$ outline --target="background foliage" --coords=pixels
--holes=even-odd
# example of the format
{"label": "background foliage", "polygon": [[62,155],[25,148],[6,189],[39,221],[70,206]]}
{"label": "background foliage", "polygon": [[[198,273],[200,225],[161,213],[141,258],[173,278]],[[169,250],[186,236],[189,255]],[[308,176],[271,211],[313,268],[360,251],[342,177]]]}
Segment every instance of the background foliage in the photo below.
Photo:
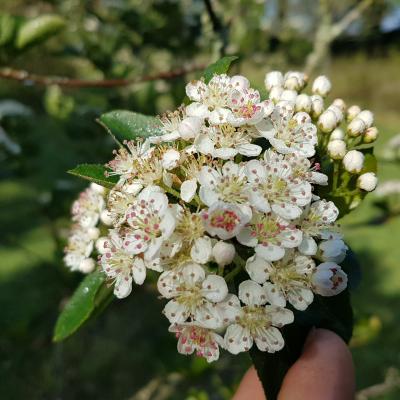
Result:
{"label": "background foliage", "polygon": [[[28,75],[24,81],[4,80],[0,82],[0,330],[0,393],[7,399],[152,399],[229,399],[243,372],[251,363],[246,355],[234,358],[226,354],[218,363],[209,365],[198,359],[180,356],[175,349],[175,339],[167,333],[167,322],[160,314],[162,303],[156,300],[151,286],[140,287],[126,300],[112,303],[108,311],[66,342],[54,345],[51,340],[53,326],[59,311],[81,279],[64,268],[61,261],[71,201],[86,184],[65,172],[83,162],[104,163],[115,145],[95,119],[111,109],[127,109],[152,115],[174,108],[184,97],[184,84],[194,73],[172,79],[151,81],[116,87],[75,87],[50,84],[33,85]],[[2,0],[0,7],[0,62],[2,68],[23,69],[41,76],[64,76],[83,80],[134,79],[195,64],[209,64],[222,53],[239,55],[232,72],[243,72],[261,88],[265,72],[273,68],[301,68],[314,45],[320,19],[315,1],[222,0],[210,2],[199,0],[100,0],[96,1],[60,0],[39,1],[21,0]],[[352,345],[359,389],[381,382],[390,367],[400,368],[400,318],[397,312],[400,302],[399,246],[400,218],[388,216],[375,206],[372,194],[357,211],[343,220],[346,239],[361,258],[364,280],[353,296],[357,323]],[[385,143],[400,130],[400,82],[397,74],[400,61],[399,5],[394,1],[376,0],[332,45],[331,55],[325,57],[317,68],[332,77],[335,96],[373,110],[381,133],[377,151],[380,180],[400,178],[399,164],[384,161]],[[338,21],[356,2],[341,0],[327,3],[330,17]],[[395,389],[379,399],[398,399],[400,391]]]}

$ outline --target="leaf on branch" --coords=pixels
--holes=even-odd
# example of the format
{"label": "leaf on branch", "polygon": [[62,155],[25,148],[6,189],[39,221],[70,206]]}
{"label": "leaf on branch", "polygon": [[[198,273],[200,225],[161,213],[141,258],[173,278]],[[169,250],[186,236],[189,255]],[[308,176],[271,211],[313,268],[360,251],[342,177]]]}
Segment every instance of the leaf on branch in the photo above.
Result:
{"label": "leaf on branch", "polygon": [[17,24],[17,23],[16,19],[12,16],[8,14],[4,14],[0,15],[0,46],[3,46],[7,44],[12,41],[14,37]]}
{"label": "leaf on branch", "polygon": [[152,136],[157,136],[162,134],[161,128],[161,124],[158,118],[151,116],[149,116],[134,112],[125,110],[116,110],[101,115],[99,119],[102,124],[106,127],[115,138],[121,141],[128,140],[132,140],[140,137],[145,138]]}
{"label": "leaf on branch", "polygon": [[203,74],[206,83],[207,83],[212,79],[215,74],[223,74],[227,73],[230,67],[231,63],[237,59],[239,58],[236,56],[227,56],[220,59],[207,67]]}
{"label": "leaf on branch", "polygon": [[77,176],[83,179],[85,179],[98,184],[107,188],[113,188],[118,181],[118,177],[114,176],[105,176],[107,169],[103,165],[99,164],[81,164],[76,167],[66,172],[72,175]]}
{"label": "leaf on branch", "polygon": [[28,20],[21,26],[17,34],[15,45],[18,49],[22,49],[28,46],[39,43],[44,41],[50,37],[60,32],[66,25],[65,20],[61,17],[57,15],[43,15],[36,18]]}
{"label": "leaf on branch", "polygon": [[105,275],[100,271],[96,271],[86,276],[74,293],[65,307],[59,316],[54,330],[53,341],[58,342],[64,340],[78,330],[89,318],[97,309],[104,309],[112,295],[112,289],[105,286]]}

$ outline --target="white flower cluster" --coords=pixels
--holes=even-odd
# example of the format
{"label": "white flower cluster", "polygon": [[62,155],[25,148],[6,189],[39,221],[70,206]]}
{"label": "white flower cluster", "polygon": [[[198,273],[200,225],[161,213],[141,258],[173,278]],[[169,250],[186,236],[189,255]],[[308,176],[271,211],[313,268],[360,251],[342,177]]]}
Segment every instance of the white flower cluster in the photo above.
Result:
{"label": "white flower cluster", "polygon": [[[178,339],[178,351],[184,354],[196,353],[210,361],[218,359],[219,349],[223,348],[234,354],[248,350],[254,345],[262,351],[273,352],[283,349],[284,341],[279,328],[294,321],[293,309],[304,310],[312,303],[314,295],[332,296],[346,289],[347,277],[338,264],[344,260],[347,248],[335,224],[339,212],[334,203],[320,198],[314,193],[316,185],[327,185],[328,177],[319,171],[319,164],[315,162],[317,146],[320,140],[318,130],[339,136],[338,127],[345,114],[343,101],[337,100],[324,110],[324,98],[332,86],[325,76],[317,78],[312,86],[313,96],[300,93],[307,83],[306,75],[296,72],[267,74],[265,82],[270,98],[263,101],[244,76],[215,75],[207,84],[203,79],[187,84],[186,91],[191,103],[161,117],[163,134],[146,140],[125,142],[107,166],[120,180],[108,194],[105,211],[100,200],[90,200],[87,191],[76,204],[73,218],[85,229],[93,229],[100,215],[103,221],[111,226],[108,236],[98,247],[100,266],[114,286],[114,294],[121,299],[131,293],[133,283],[142,285],[149,269],[160,272],[157,287],[162,297],[168,300],[163,311]],[[352,121],[361,120],[360,134],[372,126],[370,113],[352,111]],[[69,248],[68,258],[79,257],[67,263],[76,269],[80,257],[87,257],[88,252],[72,253]],[[235,290],[232,279],[241,271],[249,275]]]}

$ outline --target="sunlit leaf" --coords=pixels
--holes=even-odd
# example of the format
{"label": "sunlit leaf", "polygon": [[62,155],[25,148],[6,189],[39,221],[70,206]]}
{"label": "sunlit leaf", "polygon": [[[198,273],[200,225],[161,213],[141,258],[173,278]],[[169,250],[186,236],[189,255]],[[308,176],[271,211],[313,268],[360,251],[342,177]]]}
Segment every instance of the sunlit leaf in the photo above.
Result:
{"label": "sunlit leaf", "polygon": [[103,165],[99,164],[81,164],[76,167],[68,171],[68,173],[90,181],[98,184],[107,188],[111,188],[117,183],[118,179],[116,176],[111,176],[107,177],[105,174],[107,170]]}
{"label": "sunlit leaf", "polygon": [[220,59],[207,67],[203,74],[206,84],[210,81],[215,74],[223,74],[227,73],[230,67],[231,63],[237,59],[239,57],[235,56],[227,56]]}

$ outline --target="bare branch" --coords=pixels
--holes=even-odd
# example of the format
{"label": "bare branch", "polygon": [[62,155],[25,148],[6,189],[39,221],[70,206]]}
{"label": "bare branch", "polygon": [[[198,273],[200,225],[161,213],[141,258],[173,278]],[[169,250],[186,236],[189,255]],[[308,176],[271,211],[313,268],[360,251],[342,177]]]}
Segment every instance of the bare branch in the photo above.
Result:
{"label": "bare branch", "polygon": [[159,80],[167,80],[183,76],[189,73],[204,69],[206,65],[193,65],[191,66],[171,71],[162,72],[155,74],[142,76],[138,78],[98,80],[87,80],[53,76],[36,75],[23,70],[18,70],[10,68],[4,68],[0,69],[0,79],[5,79],[18,81],[27,85],[35,85],[44,86],[57,85],[70,88],[101,88],[122,87],[144,82]]}
{"label": "bare branch", "polygon": [[359,391],[356,396],[356,400],[366,400],[378,397],[387,394],[395,389],[400,387],[400,380],[399,371],[394,368],[389,368],[386,374],[384,382],[368,387]]}
{"label": "bare branch", "polygon": [[221,43],[222,46],[220,52],[220,56],[224,55],[225,54],[225,50],[228,44],[227,31],[227,27],[225,27],[221,20],[215,12],[215,11],[212,4],[212,0],[203,0],[208,14],[211,22],[214,33],[220,37]]}

